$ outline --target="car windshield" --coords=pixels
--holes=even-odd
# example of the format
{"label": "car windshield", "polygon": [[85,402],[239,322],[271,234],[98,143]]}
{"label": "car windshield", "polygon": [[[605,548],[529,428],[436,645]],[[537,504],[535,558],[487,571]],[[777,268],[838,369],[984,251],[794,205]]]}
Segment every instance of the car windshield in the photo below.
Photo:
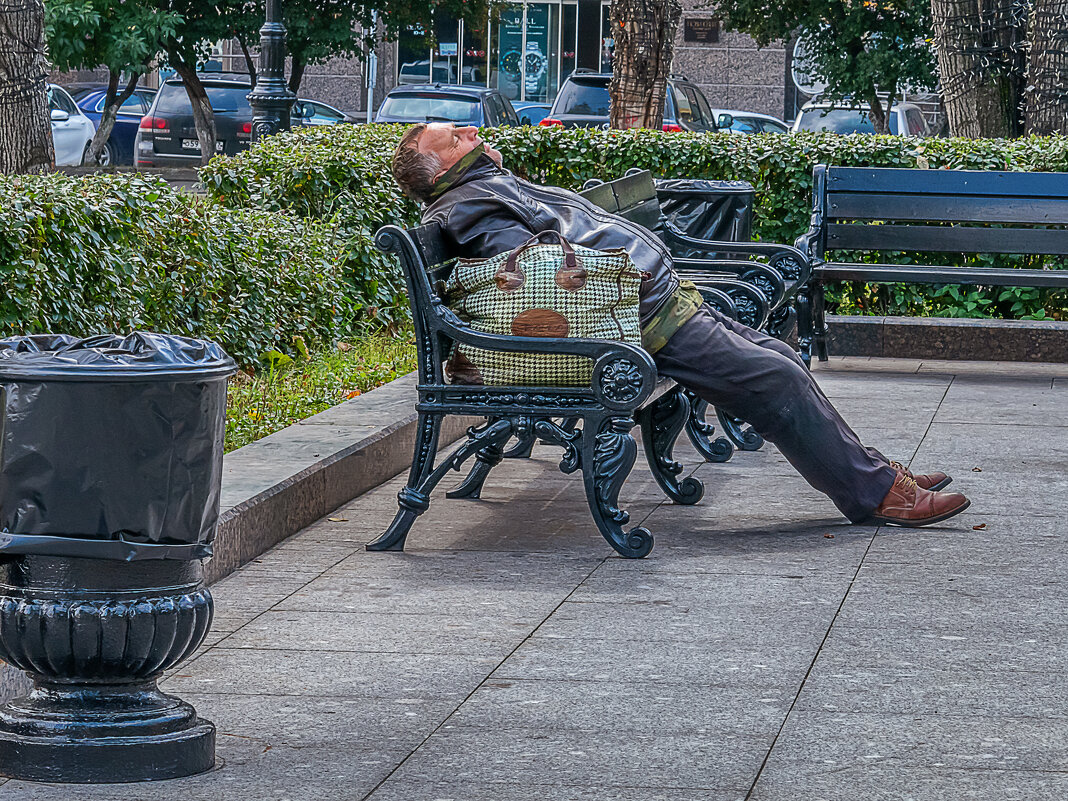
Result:
{"label": "car windshield", "polygon": [[[238,85],[206,85],[205,89],[214,112],[234,112],[240,110],[250,110],[247,98],[251,88]],[[161,115],[170,114],[193,113],[183,83],[166,83],[160,91],[155,113]]]}
{"label": "car windshield", "polygon": [[458,122],[477,121],[480,101],[476,98],[426,93],[388,95],[381,108],[380,114],[385,117],[421,120],[434,120]]}
{"label": "car windshield", "polygon": [[[827,109],[815,108],[802,111],[798,130],[827,131],[840,134],[863,133],[875,133],[874,126],[867,111],[862,109]],[[898,134],[897,113],[891,113],[889,126],[891,134]]]}
{"label": "car windshield", "polygon": [[558,114],[568,114],[592,116],[608,116],[610,112],[611,101],[607,84],[601,83],[586,83],[574,80],[564,84],[555,106]]}

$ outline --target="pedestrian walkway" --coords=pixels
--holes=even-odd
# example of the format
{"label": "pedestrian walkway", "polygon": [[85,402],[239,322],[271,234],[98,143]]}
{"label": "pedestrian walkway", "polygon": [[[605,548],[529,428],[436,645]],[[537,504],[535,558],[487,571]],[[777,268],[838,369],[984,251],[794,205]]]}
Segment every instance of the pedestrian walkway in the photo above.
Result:
{"label": "pedestrian walkway", "polygon": [[1068,626],[1064,614],[1068,552],[1064,518],[1068,497],[1068,366],[843,360],[818,367],[820,384],[865,441],[919,470],[945,469],[974,501],[969,511],[939,527],[915,530],[849,524],[769,446],[721,465],[702,464],[683,440],[677,454],[707,487],[697,508],[667,504],[640,459],[621,496],[633,523],[648,526],[657,542],[646,560],[617,559],[592,526],[578,476],[558,472],[559,450],[538,445],[531,460],[506,461],[491,475],[481,501],[444,500],[443,492],[412,530],[407,553],[367,553],[363,549],[392,519],[400,478],[358,498],[213,587],[218,616],[203,650],[162,684],[217,724],[219,766],[202,776],[156,784],[85,787],[6,782],[0,800],[349,801],[837,801],[1050,800],[1068,798]]}

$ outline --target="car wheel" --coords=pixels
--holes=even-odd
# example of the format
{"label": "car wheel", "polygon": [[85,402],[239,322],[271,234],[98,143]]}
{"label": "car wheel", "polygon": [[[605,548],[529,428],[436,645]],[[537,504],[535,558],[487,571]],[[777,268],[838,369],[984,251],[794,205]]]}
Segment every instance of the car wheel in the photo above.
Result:
{"label": "car wheel", "polygon": [[79,161],[79,166],[83,166],[87,164],[89,159],[89,153],[91,145],[91,141],[85,145],[80,162]]}
{"label": "car wheel", "polygon": [[104,167],[108,167],[117,162],[116,152],[113,143],[109,140],[104,146],[97,158],[97,165]]}

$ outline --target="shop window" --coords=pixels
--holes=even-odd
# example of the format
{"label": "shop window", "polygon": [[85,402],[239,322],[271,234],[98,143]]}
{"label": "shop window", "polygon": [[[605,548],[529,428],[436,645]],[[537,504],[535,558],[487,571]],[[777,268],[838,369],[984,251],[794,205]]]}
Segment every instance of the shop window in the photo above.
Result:
{"label": "shop window", "polygon": [[430,83],[430,69],[431,65],[429,39],[426,30],[420,26],[414,26],[401,32],[398,39],[397,52],[398,74],[397,85]]}

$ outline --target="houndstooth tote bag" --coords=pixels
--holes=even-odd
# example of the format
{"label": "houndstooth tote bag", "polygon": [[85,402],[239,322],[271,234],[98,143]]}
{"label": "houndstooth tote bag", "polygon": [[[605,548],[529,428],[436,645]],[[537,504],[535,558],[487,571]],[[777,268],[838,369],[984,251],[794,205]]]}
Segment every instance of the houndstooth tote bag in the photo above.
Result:
{"label": "houndstooth tote bag", "polygon": [[[445,289],[445,300],[458,316],[477,330],[492,334],[543,337],[575,337],[614,340],[640,345],[639,298],[641,275],[624,249],[602,251],[573,246],[556,231],[548,231],[535,236],[516,249],[487,259],[458,259]],[[455,383],[521,386],[589,386],[593,362],[581,356],[514,353],[457,345],[446,366],[446,372]],[[556,237],[557,244],[541,243],[542,235]]]}

